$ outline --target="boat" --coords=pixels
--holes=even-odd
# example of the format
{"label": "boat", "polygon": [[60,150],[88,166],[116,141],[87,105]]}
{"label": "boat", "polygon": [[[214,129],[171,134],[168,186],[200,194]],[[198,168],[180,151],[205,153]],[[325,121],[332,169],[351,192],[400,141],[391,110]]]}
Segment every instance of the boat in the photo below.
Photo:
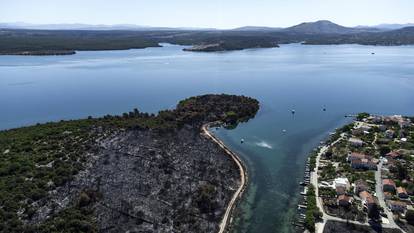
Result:
{"label": "boat", "polygon": [[244,139],[242,137],[241,142],[242,143],[244,143]]}
{"label": "boat", "polygon": [[292,114],[295,114],[295,110],[293,108],[291,111]]}

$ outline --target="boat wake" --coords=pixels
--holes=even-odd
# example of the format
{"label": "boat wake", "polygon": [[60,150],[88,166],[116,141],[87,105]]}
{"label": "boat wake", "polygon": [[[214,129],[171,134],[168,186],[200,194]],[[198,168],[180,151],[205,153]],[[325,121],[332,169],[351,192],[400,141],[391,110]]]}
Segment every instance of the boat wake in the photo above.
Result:
{"label": "boat wake", "polygon": [[268,143],[264,141],[261,141],[254,144],[258,145],[257,146],[270,149],[273,149],[272,145],[271,145]]}

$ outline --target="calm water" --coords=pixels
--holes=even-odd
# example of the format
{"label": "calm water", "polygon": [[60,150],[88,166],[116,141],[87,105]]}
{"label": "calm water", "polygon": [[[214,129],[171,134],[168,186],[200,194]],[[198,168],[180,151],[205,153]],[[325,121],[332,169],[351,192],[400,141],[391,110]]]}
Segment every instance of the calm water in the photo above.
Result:
{"label": "calm water", "polygon": [[[0,56],[0,129],[12,128],[39,122],[123,113],[137,107],[142,111],[156,112],[161,109],[174,107],[178,100],[195,95],[209,93],[221,93],[242,94],[258,98],[261,103],[261,110],[255,119],[230,131],[220,129],[216,132],[230,147],[239,152],[248,165],[251,181],[238,215],[236,233],[243,232],[265,233],[270,232],[292,232],[290,224],[294,213],[299,188],[298,183],[302,176],[307,153],[334,129],[345,122],[344,115],[363,111],[387,114],[414,114],[414,47],[380,47],[349,45],[335,46],[303,46],[294,44],[272,49],[262,49],[220,53],[197,53],[181,52],[182,47],[169,45],[163,48],[153,48],[141,50],[92,52],[80,52],[75,56],[40,57]],[[290,112],[291,108],[296,110],[294,117]],[[245,138],[245,144],[240,144],[240,138]]]}

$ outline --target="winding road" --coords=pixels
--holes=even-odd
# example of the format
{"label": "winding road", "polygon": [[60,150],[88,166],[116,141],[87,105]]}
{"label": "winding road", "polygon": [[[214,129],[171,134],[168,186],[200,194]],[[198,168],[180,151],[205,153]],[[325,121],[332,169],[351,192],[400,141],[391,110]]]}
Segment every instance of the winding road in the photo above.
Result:
{"label": "winding road", "polygon": [[245,168],[243,163],[240,159],[237,154],[232,151],[219,139],[211,133],[208,129],[212,123],[208,123],[203,125],[201,130],[203,135],[210,139],[217,144],[231,157],[238,167],[240,172],[241,182],[239,187],[234,194],[227,207],[224,215],[222,220],[220,224],[218,233],[224,233],[227,227],[232,221],[232,212],[235,206],[237,201],[242,195],[246,187],[248,176]]}

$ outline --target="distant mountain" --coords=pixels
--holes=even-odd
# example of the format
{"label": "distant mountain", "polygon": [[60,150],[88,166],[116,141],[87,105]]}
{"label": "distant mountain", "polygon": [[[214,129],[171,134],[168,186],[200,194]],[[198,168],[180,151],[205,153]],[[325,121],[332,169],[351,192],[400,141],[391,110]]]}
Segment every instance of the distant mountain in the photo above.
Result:
{"label": "distant mountain", "polygon": [[139,25],[129,24],[125,24],[105,25],[101,24],[97,25],[85,24],[34,24],[18,22],[16,23],[0,23],[0,28],[7,29],[22,29],[45,30],[125,30],[138,31],[161,30],[216,30],[211,28],[181,28],[159,27],[143,26]]}
{"label": "distant mountain", "polygon": [[319,20],[321,21],[311,22],[301,23],[301,24],[290,27],[283,29],[283,31],[288,32],[302,34],[346,34],[359,32],[359,30],[354,28],[350,28],[339,25],[327,20]]}
{"label": "distant mountain", "polygon": [[401,29],[407,27],[414,27],[414,24],[408,23],[406,24],[381,24],[373,26],[370,27],[373,28],[377,28],[385,30],[394,30]]}
{"label": "distant mountain", "polygon": [[243,26],[245,27],[241,27],[232,29],[230,30],[237,31],[279,31],[283,29],[284,28],[271,27],[255,26]]}

